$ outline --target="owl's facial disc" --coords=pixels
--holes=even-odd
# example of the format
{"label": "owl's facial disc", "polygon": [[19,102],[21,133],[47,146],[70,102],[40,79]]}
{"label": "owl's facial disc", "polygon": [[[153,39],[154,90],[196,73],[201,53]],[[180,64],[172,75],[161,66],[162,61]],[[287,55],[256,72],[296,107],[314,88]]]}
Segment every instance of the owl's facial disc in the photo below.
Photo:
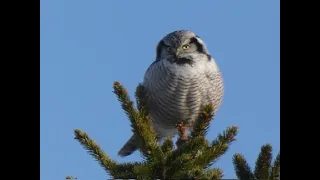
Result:
{"label": "owl's facial disc", "polygon": [[191,64],[195,62],[195,59],[197,59],[202,55],[208,55],[203,43],[196,37],[193,37],[186,39],[183,43],[179,43],[176,49],[175,53],[176,63],[179,64],[184,64],[186,63]]}
{"label": "owl's facial disc", "polygon": [[193,45],[187,44],[185,44],[178,47],[175,52],[175,60],[174,62],[178,64],[193,64],[194,62],[194,56],[193,58],[192,53],[197,53],[196,50],[196,49]]}
{"label": "owl's facial disc", "polygon": [[193,33],[188,31],[177,31],[175,32],[170,34],[164,37],[159,43],[157,49],[157,60],[165,59],[172,63],[181,64],[191,64],[195,63],[198,59],[202,59],[208,57],[208,59],[212,59],[211,58],[205,46],[205,45],[201,39]]}

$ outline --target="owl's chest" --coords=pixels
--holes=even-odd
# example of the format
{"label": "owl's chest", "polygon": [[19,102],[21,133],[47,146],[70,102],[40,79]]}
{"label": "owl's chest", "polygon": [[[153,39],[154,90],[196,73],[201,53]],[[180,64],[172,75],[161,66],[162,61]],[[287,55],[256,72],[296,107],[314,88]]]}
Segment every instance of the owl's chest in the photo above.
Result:
{"label": "owl's chest", "polygon": [[210,85],[205,75],[198,74],[194,74],[194,76],[191,76],[183,74],[174,74],[171,72],[166,73],[161,76],[156,76],[147,88],[149,96],[148,100],[149,100],[150,113],[154,121],[158,121],[160,119],[166,125],[173,128],[175,123],[181,120],[185,121],[185,123],[190,123],[195,121],[198,113],[202,105],[207,103],[212,100],[210,98],[213,96],[209,94],[213,92],[208,88]]}
{"label": "owl's chest", "polygon": [[210,89],[210,84],[207,77],[203,74],[189,73],[185,73],[175,74],[171,72],[166,73],[162,76],[158,76],[152,83],[153,85],[150,90],[156,98],[160,98],[167,101],[172,101],[176,102],[179,106],[188,106],[193,105],[190,103],[195,103],[195,99],[199,99],[198,103],[203,98],[210,95],[208,90]]}
{"label": "owl's chest", "polygon": [[193,79],[198,77],[200,76],[204,76],[206,73],[208,67],[207,67],[205,63],[201,62],[192,64],[186,64],[182,65],[166,62],[165,61],[162,65],[162,68],[166,70],[169,74],[169,76],[172,75],[179,78],[189,79]]}
{"label": "owl's chest", "polygon": [[147,72],[143,84],[147,91],[150,114],[153,120],[157,124],[162,124],[165,128],[174,127],[175,122],[182,120],[186,122],[194,122],[201,107],[201,106],[215,101],[217,92],[217,87],[214,82],[215,80],[214,76],[210,76],[210,73],[206,72],[206,69],[201,69],[185,67],[181,67],[177,68],[173,66],[168,67],[160,66],[153,66]]}
{"label": "owl's chest", "polygon": [[176,96],[180,95],[184,95],[188,92],[195,91],[200,91],[203,89],[199,86],[198,86],[200,82],[205,83],[207,83],[206,71],[205,67],[200,64],[194,65],[193,66],[189,65],[180,65],[168,63],[163,63],[161,67],[152,74],[153,78],[152,79],[153,83],[159,82],[158,83],[158,91],[164,92],[168,92],[166,90],[170,90],[174,91]]}
{"label": "owl's chest", "polygon": [[171,110],[175,113],[180,114],[186,114],[195,113],[202,104],[210,100],[209,97],[211,97],[210,93],[212,93],[209,80],[205,73],[192,68],[184,67],[176,68],[172,68],[162,69],[161,68],[151,73],[146,83],[146,87],[149,93],[149,99],[151,104],[156,108],[166,108]]}

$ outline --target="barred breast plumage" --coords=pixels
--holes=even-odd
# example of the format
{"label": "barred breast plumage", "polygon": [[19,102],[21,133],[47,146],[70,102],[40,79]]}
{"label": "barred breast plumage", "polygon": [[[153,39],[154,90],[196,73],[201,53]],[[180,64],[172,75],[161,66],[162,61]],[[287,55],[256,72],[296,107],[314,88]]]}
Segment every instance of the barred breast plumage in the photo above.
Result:
{"label": "barred breast plumage", "polygon": [[148,100],[149,113],[153,121],[155,130],[159,135],[161,137],[173,136],[177,134],[175,126],[177,122],[182,120],[191,125],[195,121],[202,106],[207,104],[212,103],[215,111],[217,111],[222,100],[223,92],[223,83],[221,74],[213,59],[212,61],[199,63],[192,66],[194,67],[188,66],[180,67],[180,65],[174,64],[167,61],[159,61],[152,64],[146,73],[143,85],[146,89]]}

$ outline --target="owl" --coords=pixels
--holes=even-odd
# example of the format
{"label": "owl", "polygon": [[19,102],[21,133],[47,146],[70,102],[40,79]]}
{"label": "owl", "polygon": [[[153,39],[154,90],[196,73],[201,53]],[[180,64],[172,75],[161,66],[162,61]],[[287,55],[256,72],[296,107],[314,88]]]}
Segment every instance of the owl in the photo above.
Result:
{"label": "owl", "polygon": [[[215,112],[217,111],[222,102],[222,98],[224,93],[223,81],[221,73],[215,61],[211,56],[204,42],[194,32],[187,30],[177,30],[166,35],[160,40],[156,48],[156,56],[155,60],[148,68],[145,73],[143,81],[141,84],[144,88],[146,93],[146,100],[151,120],[159,142],[167,137],[172,137],[178,134],[176,127],[177,123],[182,121],[190,127],[197,120],[201,107],[208,104],[212,104]],[[133,135],[118,152],[118,156],[128,156],[137,150],[137,138]]]}

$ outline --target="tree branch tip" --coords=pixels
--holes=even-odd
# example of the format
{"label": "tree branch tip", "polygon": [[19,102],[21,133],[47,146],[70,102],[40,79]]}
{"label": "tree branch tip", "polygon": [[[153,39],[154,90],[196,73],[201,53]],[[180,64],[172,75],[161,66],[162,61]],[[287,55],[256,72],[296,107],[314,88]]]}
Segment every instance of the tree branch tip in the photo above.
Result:
{"label": "tree branch tip", "polygon": [[263,147],[271,147],[273,146],[269,143],[267,143],[262,146]]}
{"label": "tree branch tip", "polygon": [[79,178],[71,176],[66,176],[65,179],[68,180],[77,180]]}
{"label": "tree branch tip", "polygon": [[206,105],[204,108],[203,108],[201,112],[204,113],[208,114],[209,113],[213,115],[214,114],[213,110],[214,111],[213,105],[211,104]]}
{"label": "tree branch tip", "polygon": [[113,88],[117,90],[123,89],[124,91],[124,88],[122,84],[120,82],[116,81],[115,81],[113,85]]}
{"label": "tree branch tip", "polygon": [[261,147],[261,151],[266,150],[266,151],[270,151],[271,153],[272,149],[272,148],[271,144],[267,143]]}
{"label": "tree branch tip", "polygon": [[79,129],[74,129],[74,133],[80,133],[82,131]]}
{"label": "tree branch tip", "polygon": [[86,138],[88,136],[85,132],[80,130],[81,129],[74,129],[74,135],[75,135],[74,139],[79,140]]}
{"label": "tree branch tip", "polygon": [[120,82],[116,81],[115,81],[113,85],[114,92],[113,90],[113,92],[118,95],[125,94],[127,94],[127,92],[125,88],[124,88]]}
{"label": "tree branch tip", "polygon": [[228,126],[227,131],[231,131],[234,132],[234,133],[236,136],[239,132],[239,128],[240,130],[239,126],[235,126],[233,125],[229,127]]}
{"label": "tree branch tip", "polygon": [[231,129],[235,129],[239,130],[240,128],[240,127],[235,125],[231,125],[230,127]]}
{"label": "tree branch tip", "polygon": [[121,86],[121,83],[118,81],[114,81],[113,85],[116,86]]}
{"label": "tree branch tip", "polygon": [[79,129],[74,129],[74,134],[77,136],[85,136],[83,135],[87,134]]}
{"label": "tree branch tip", "polygon": [[243,160],[244,158],[244,156],[240,153],[236,153],[233,155],[233,159],[238,160]]}

